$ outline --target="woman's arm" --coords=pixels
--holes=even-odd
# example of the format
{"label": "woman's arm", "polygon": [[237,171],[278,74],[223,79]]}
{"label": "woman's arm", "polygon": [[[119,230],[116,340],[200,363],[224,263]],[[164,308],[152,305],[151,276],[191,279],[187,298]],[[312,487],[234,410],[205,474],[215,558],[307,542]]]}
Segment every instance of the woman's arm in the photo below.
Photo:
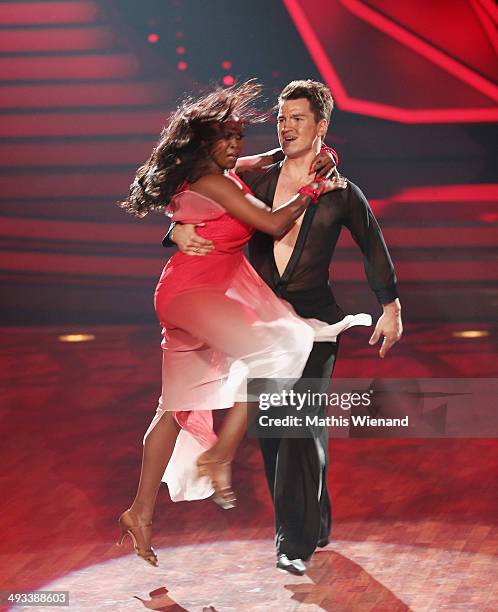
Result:
{"label": "woman's arm", "polygon": [[[312,199],[306,194],[299,193],[275,211],[270,211],[262,201],[260,208],[249,203],[240,190],[230,179],[222,175],[210,175],[201,178],[191,187],[196,191],[216,201],[228,211],[234,217],[265,233],[278,237],[284,235],[290,228],[296,219],[305,211]],[[337,188],[343,188],[341,181],[346,182],[343,178],[313,183],[308,187],[316,190],[320,193]]]}
{"label": "woman's arm", "polygon": [[235,173],[242,172],[259,168],[265,167],[283,160],[285,156],[280,148],[277,148],[264,153],[241,157],[237,159],[236,165],[234,169]]}
{"label": "woman's arm", "polygon": [[[235,173],[244,172],[261,168],[283,161],[285,156],[281,148],[277,148],[267,152],[238,158],[234,171]],[[310,173],[315,172],[317,177],[330,177],[334,169],[338,163],[338,155],[336,151],[322,143],[322,148],[313,161],[310,168]]]}

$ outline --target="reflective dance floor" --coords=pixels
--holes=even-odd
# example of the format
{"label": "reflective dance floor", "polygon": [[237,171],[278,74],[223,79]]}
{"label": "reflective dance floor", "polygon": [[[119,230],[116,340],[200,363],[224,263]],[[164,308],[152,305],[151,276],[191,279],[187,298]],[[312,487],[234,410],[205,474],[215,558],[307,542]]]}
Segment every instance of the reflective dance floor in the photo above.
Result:
{"label": "reflective dance floor", "polygon": [[[489,439],[370,439],[330,439],[331,468],[329,476],[334,518],[331,544],[314,555],[304,576],[292,576],[275,568],[271,506],[255,439],[246,440],[237,455],[233,479],[239,501],[237,509],[224,513],[210,501],[172,504],[165,489],[160,491],[154,524],[154,543],[159,556],[159,568],[150,567],[133,554],[129,541],[117,548],[117,517],[132,500],[139,471],[141,438],[154,411],[160,388],[159,330],[155,327],[115,327],[83,328],[3,328],[0,353],[1,403],[0,407],[2,486],[0,590],[60,589],[70,592],[70,610],[124,612],[144,609],[201,611],[324,610],[334,612],[436,611],[493,611],[498,609],[498,487],[498,441]],[[496,328],[480,325],[480,337],[455,337],[469,325],[437,327],[427,323],[407,327],[402,343],[383,362],[367,344],[369,330],[353,330],[342,341],[336,375],[346,377],[492,377],[496,360]],[[60,342],[59,335],[78,332],[94,334],[94,340],[78,343]]]}

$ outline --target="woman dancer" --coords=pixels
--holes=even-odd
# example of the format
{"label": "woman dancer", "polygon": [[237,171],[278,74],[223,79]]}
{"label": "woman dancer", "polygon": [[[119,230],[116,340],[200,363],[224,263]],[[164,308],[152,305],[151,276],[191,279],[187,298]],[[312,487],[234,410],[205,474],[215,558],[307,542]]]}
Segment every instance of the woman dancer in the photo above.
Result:
{"label": "woman dancer", "polygon": [[[187,100],[177,110],[145,165],[139,169],[123,208],[140,217],[154,210],[166,210],[175,221],[206,224],[198,232],[214,241],[215,249],[204,257],[189,257],[177,252],[165,266],[155,292],[155,308],[163,329],[163,356],[162,393],[155,416],[145,436],[141,476],[135,500],[119,519],[121,531],[119,544],[127,534],[131,537],[137,554],[153,565],[157,565],[157,557],[151,545],[151,521],[159,485],[164,474],[173,499],[202,499],[214,493],[216,501],[224,508],[233,507],[235,499],[231,486],[230,464],[247,425],[247,405],[244,401],[246,378],[298,378],[302,372],[315,339],[334,340],[341,331],[354,324],[371,324],[368,316],[349,317],[334,325],[299,318],[287,303],[277,298],[246,260],[242,250],[255,229],[277,236],[284,235],[311,202],[316,203],[320,194],[345,187],[347,182],[341,177],[314,182],[302,188],[291,200],[275,211],[271,211],[227,172],[234,167],[241,150],[244,123],[256,117],[252,104],[261,89],[253,81],[235,87],[217,90],[197,100]],[[217,439],[212,429],[212,409],[229,408]]]}

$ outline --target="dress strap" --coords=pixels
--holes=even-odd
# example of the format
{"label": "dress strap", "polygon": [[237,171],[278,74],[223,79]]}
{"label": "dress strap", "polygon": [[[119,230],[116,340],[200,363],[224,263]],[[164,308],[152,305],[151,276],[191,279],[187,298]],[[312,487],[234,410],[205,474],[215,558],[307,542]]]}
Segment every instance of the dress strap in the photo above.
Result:
{"label": "dress strap", "polygon": [[226,174],[236,183],[237,183],[240,188],[247,194],[253,195],[252,191],[248,186],[235,172],[231,171],[230,171]]}

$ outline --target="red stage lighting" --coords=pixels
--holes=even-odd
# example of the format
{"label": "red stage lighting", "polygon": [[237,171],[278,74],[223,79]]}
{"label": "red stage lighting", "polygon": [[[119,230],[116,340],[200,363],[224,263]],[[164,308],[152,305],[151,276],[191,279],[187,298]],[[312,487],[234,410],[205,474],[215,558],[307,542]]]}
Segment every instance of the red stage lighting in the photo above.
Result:
{"label": "red stage lighting", "polygon": [[485,214],[481,214],[478,218],[479,220],[488,223],[493,223],[498,222],[498,213],[483,213]]}
{"label": "red stage lighting", "polygon": [[147,39],[149,43],[154,44],[158,42],[160,37],[159,36],[158,34],[152,33],[148,35]]}
{"label": "red stage lighting", "polygon": [[[409,124],[428,123],[485,122],[497,121],[498,113],[498,89],[495,83],[468,60],[463,61],[455,57],[452,51],[448,51],[445,46],[429,40],[423,26],[420,33],[398,22],[388,11],[404,3],[376,3],[384,6],[385,13],[363,0],[342,0],[328,5],[327,20],[323,19],[322,13],[312,10],[319,1],[305,3],[301,0],[284,0],[285,5],[312,57],[326,82],[332,89],[338,107],[351,112]],[[424,61],[428,70],[444,72],[460,82],[460,91],[467,97],[471,95],[469,88],[491,100],[475,103],[471,97],[468,103],[461,102],[455,106],[451,97],[439,104],[422,102],[415,108],[411,103],[395,101],[391,102],[379,97],[365,94],[352,93],[351,83],[344,81],[337,66],[333,62],[327,40],[320,31],[321,24],[333,22],[332,14],[337,12],[345,21],[343,26],[353,18],[368,24],[371,33],[376,31],[378,41],[381,36],[385,43],[392,43],[391,38],[397,44],[407,48],[413,61]],[[484,29],[478,38],[487,37],[491,29],[488,17],[483,17],[482,7],[484,0],[480,0],[477,18]],[[457,40],[465,40],[465,25],[460,25],[462,33]],[[484,12],[488,13],[492,5],[490,0]],[[417,78],[425,79],[424,72],[420,71]],[[411,16],[420,14],[415,11],[407,11]],[[476,7],[479,0],[472,0],[472,6]],[[452,48],[456,41],[451,41]],[[494,48],[494,37],[491,42]]]}
{"label": "red stage lighting", "polygon": [[180,46],[176,48],[176,50],[177,54],[182,55],[186,53],[186,48],[184,46]]}
{"label": "red stage lighting", "polygon": [[229,70],[232,66],[232,62],[228,60],[224,60],[221,65],[224,70]]}
{"label": "red stage lighting", "polygon": [[227,86],[231,86],[234,85],[235,81],[235,77],[231,75],[225,75],[222,80],[223,84]]}
{"label": "red stage lighting", "polygon": [[183,61],[179,61],[177,65],[178,70],[183,71],[187,70],[188,66],[187,62]]}

